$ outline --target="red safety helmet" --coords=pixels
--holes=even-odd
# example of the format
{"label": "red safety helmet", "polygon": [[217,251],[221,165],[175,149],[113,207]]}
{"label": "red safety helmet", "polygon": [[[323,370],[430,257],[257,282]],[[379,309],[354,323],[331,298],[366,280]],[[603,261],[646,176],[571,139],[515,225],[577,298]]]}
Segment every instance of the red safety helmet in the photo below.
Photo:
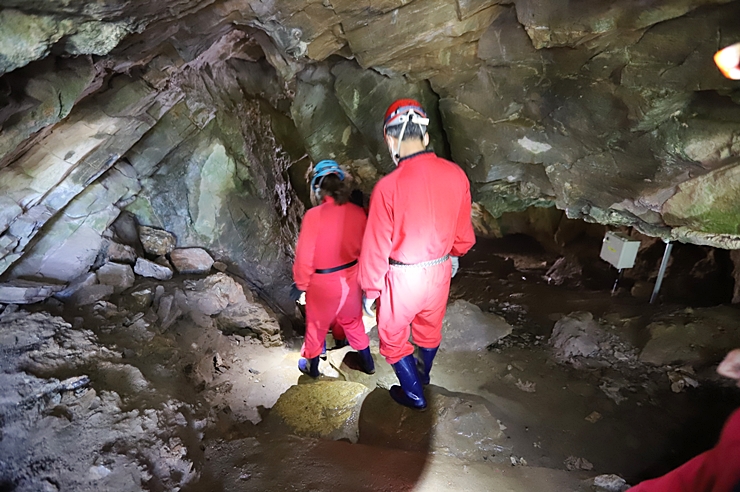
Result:
{"label": "red safety helmet", "polygon": [[406,123],[415,123],[424,126],[428,126],[429,120],[420,103],[412,99],[399,99],[390,105],[385,113],[384,122],[384,132],[389,127],[399,125]]}

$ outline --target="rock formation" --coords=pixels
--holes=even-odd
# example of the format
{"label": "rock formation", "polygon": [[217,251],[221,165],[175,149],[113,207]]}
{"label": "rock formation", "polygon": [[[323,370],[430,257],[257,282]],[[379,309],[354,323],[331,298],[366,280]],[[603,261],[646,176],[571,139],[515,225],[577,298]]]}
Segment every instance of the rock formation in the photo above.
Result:
{"label": "rock formation", "polygon": [[480,0],[168,1],[139,5],[116,0],[96,3],[4,0],[0,20],[0,273],[6,278],[44,278],[66,283],[86,272],[107,249],[108,227],[126,210],[142,227],[169,230],[177,241],[167,249],[200,247],[237,268],[259,294],[290,312],[286,288],[299,219],[309,201],[305,175],[312,161],[334,157],[349,170],[355,186],[368,193],[377,179],[392,169],[378,126],[387,104],[401,95],[418,98],[431,113],[432,148],[460,164],[470,176],[477,211],[489,220],[533,206],[560,208],[570,217],[607,224],[630,225],[651,236],[734,249],[740,247],[738,104],[737,83],[722,78],[710,59],[717,48],[740,40],[740,2],[723,0],[675,0],[650,5],[635,1],[592,4],[550,0],[484,1]]}

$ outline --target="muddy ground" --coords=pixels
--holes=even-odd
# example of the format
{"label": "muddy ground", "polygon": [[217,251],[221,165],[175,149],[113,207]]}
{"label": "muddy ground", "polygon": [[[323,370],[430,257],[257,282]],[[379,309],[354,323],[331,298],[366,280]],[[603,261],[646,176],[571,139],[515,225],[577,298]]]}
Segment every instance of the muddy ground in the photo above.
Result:
{"label": "muddy ground", "polygon": [[[685,362],[655,364],[645,355],[657,322],[709,324],[718,316],[740,324],[732,306],[713,308],[705,295],[693,303],[667,292],[657,305],[648,304],[634,278],[623,279],[612,295],[615,272],[595,261],[562,281],[546,273],[559,257],[521,238],[481,241],[461,263],[461,272],[453,281],[450,303],[470,302],[501,326],[511,325],[511,333],[490,344],[471,334],[465,350],[443,348],[436,360],[429,389],[430,410],[420,414],[393,404],[385,389],[395,381],[390,367],[377,355],[377,330],[370,331],[378,370],[372,378],[351,369],[350,349],[329,350],[320,383],[347,390],[311,417],[309,431],[289,419],[309,414],[319,386],[296,370],[300,337],[292,337],[276,347],[262,331],[249,328],[256,315],[241,324],[223,315],[233,300],[234,283],[205,300],[195,283],[206,276],[177,277],[169,282],[142,282],[112,299],[76,309],[56,301],[22,307],[6,306],[0,316],[0,491],[175,490],[189,491],[284,490],[501,490],[520,491],[621,490],[620,482],[612,477],[613,488],[594,489],[594,477],[615,473],[631,484],[662,473],[714,444],[725,418],[740,404],[740,392],[713,374],[723,348],[706,343],[700,358]],[[599,331],[598,349],[589,356],[562,356],[550,338],[557,323],[573,312],[588,312]],[[280,411],[272,410],[282,395],[295,385],[315,385],[294,399]],[[142,304],[131,295],[148,289],[160,295]],[[163,297],[181,310],[162,313]],[[246,302],[257,305],[246,290]]]}

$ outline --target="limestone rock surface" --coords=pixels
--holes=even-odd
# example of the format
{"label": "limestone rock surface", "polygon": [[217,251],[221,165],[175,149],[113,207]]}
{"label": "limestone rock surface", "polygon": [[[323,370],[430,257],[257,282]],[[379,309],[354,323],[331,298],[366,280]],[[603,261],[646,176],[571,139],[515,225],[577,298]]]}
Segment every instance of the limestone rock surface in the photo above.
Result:
{"label": "limestone rock surface", "polygon": [[447,307],[442,329],[443,335],[442,350],[456,352],[473,352],[486,349],[490,345],[510,334],[513,328],[500,316],[488,313],[484,313],[475,305],[463,300],[457,300]]}

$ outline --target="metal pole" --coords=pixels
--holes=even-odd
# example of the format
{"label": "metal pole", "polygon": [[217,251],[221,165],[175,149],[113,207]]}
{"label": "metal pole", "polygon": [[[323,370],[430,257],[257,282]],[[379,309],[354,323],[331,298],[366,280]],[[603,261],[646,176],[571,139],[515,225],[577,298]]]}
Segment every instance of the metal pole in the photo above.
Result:
{"label": "metal pole", "polygon": [[612,289],[611,294],[613,297],[615,295],[618,283],[621,277],[622,269],[618,269],[618,273],[617,278],[616,278]]}
{"label": "metal pole", "polygon": [[673,245],[670,241],[667,241],[660,267],[658,275],[654,289],[651,296],[650,303],[653,304],[660,290],[667,266],[670,255]]}

